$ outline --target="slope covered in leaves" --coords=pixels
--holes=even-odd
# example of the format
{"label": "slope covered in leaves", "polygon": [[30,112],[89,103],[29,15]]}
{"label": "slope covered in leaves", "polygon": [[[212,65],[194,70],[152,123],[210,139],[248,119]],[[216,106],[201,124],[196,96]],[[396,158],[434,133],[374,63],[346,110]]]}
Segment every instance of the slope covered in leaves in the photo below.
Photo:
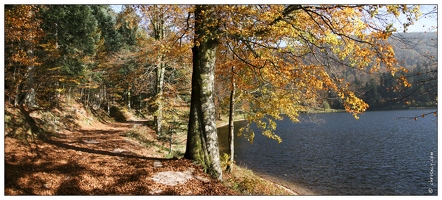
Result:
{"label": "slope covered in leaves", "polygon": [[[105,124],[97,122],[89,125],[81,125],[71,131],[67,130],[61,131],[57,135],[46,140],[34,140],[27,144],[9,136],[5,136],[5,195],[233,195],[238,193],[226,187],[220,182],[211,178],[203,172],[202,168],[185,159],[165,159],[155,146],[146,147],[135,141],[128,138],[125,133],[137,126],[142,126],[134,122],[122,123],[111,123]],[[184,183],[173,186],[155,182],[154,178],[157,173],[166,171],[183,172],[191,172],[191,178]],[[153,130],[148,129],[149,137],[154,139],[155,135]]]}

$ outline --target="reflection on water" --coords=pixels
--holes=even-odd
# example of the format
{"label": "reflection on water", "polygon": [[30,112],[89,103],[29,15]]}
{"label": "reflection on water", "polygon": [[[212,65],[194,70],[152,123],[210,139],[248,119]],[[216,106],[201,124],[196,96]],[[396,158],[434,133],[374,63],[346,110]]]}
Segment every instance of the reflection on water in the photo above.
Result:
{"label": "reflection on water", "polygon": [[[312,195],[316,194],[329,195],[437,195],[437,117],[432,115],[416,120],[394,119],[403,116],[416,116],[434,110],[404,110],[402,111],[388,111],[366,112],[357,121],[349,113],[336,113],[309,115],[301,115],[302,123],[291,123],[288,119],[278,122],[277,134],[284,140],[280,144],[261,135],[259,130],[254,127],[256,133],[254,144],[250,144],[244,137],[235,137],[235,158],[237,163],[248,168],[265,177],[281,182],[302,194]],[[219,128],[220,144],[221,152],[225,152],[227,147],[227,127]],[[323,123],[312,123],[311,117]],[[236,126],[242,126],[238,122]]]}

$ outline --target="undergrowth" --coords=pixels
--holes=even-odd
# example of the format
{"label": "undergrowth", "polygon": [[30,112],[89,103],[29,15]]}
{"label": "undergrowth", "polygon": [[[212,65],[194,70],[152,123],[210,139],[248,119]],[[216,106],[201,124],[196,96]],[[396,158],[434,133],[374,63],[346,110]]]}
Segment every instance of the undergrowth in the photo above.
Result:
{"label": "undergrowth", "polygon": [[269,180],[263,179],[257,175],[255,175],[252,171],[239,166],[234,164],[233,171],[229,173],[227,172],[224,173],[224,184],[229,187],[237,191],[243,195],[260,195],[283,196],[294,195],[294,194],[282,188]]}
{"label": "undergrowth", "polygon": [[27,140],[34,140],[38,138],[42,139],[47,138],[51,136],[57,135],[64,130],[68,129],[71,130],[78,126],[75,122],[76,119],[74,111],[66,110],[61,111],[57,108],[45,109],[36,109],[30,110],[24,107],[17,106],[17,107],[5,102],[5,136],[12,137],[17,139],[20,141],[30,142]]}
{"label": "undergrowth", "polygon": [[159,139],[153,131],[149,128],[145,126],[141,125],[137,125],[133,128],[132,128],[124,133],[124,136],[137,141],[142,145],[147,148],[154,148],[158,150],[156,151],[164,156],[162,157],[169,158],[175,158],[182,157],[183,153],[179,151],[175,151],[170,149],[169,144],[166,142],[159,142],[158,139]]}

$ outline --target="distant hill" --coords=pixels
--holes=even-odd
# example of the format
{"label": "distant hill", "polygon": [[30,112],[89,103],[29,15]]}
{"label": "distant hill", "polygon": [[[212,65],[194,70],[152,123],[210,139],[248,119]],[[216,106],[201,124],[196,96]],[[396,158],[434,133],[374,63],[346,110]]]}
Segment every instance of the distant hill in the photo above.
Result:
{"label": "distant hill", "polygon": [[[345,79],[357,94],[361,98],[370,105],[370,109],[406,108],[412,106],[424,107],[435,106],[437,93],[437,33],[412,32],[414,33],[401,33],[393,34],[388,41],[393,47],[395,54],[400,66],[405,68],[410,72],[406,73],[397,72],[394,77],[385,70],[370,74],[368,70],[362,71],[350,68],[336,68],[335,73],[343,74]],[[398,86],[398,78],[402,75],[408,77],[408,80],[413,86],[406,88]],[[332,108],[341,108],[341,104],[335,100],[328,101]],[[334,98],[336,94],[329,94],[330,99]],[[424,84],[421,80],[425,80]]]}
{"label": "distant hill", "polygon": [[426,33],[422,32],[414,32],[412,33],[406,33],[394,34],[389,41],[393,46],[397,59],[401,65],[411,71],[415,69],[419,63],[424,64],[424,63],[429,64],[429,62],[424,55],[431,55],[437,57],[437,33],[429,32]]}

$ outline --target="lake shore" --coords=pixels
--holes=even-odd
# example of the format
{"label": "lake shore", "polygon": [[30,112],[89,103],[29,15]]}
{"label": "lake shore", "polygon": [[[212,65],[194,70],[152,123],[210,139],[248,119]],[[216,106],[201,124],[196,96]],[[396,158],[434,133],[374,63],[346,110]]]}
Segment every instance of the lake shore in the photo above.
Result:
{"label": "lake shore", "polygon": [[[263,178],[285,186],[295,191],[301,195],[428,195],[428,185],[415,186],[426,174],[425,165],[428,161],[422,158],[423,154],[436,151],[437,147],[437,113],[432,109],[409,109],[403,110],[366,112],[356,121],[350,113],[336,113],[312,115],[308,114],[301,114],[299,123],[293,123],[288,118],[278,122],[278,135],[282,137],[283,143],[278,143],[269,139],[263,135],[258,127],[252,125],[252,129],[256,134],[252,145],[245,138],[239,137],[235,138],[235,158],[238,166],[244,166]],[[228,131],[225,127],[219,131],[222,139],[227,138]],[[402,179],[400,174],[409,174],[410,179]],[[305,193],[302,188],[309,189],[315,193]],[[361,176],[368,177],[365,182],[361,184]],[[225,151],[226,141],[221,141]],[[400,167],[390,163],[400,163]],[[236,129],[240,128],[241,124],[237,124]],[[390,184],[393,182],[402,184]],[[360,156],[363,151],[364,156]]]}
{"label": "lake shore", "polygon": [[[236,164],[234,166],[234,172],[228,174],[229,178],[226,180],[236,180],[235,183],[227,183],[228,185],[233,184],[231,185],[238,184],[237,182],[242,183],[253,180],[252,182],[257,182],[255,186],[257,188],[261,187],[265,187],[267,189],[261,190],[261,192],[256,194],[251,191],[250,195],[270,195],[285,196],[296,195],[294,196],[301,195],[310,195],[310,192],[305,192],[305,189],[299,188],[292,185],[288,186],[287,184],[283,183],[277,183],[281,181],[255,172],[251,170]],[[217,129],[224,128],[229,125],[228,120],[229,119],[221,118],[225,120],[219,120],[215,123],[217,123]],[[240,122],[244,122],[247,120],[242,117],[239,117],[235,119],[234,123]],[[249,188],[249,190],[255,190],[250,188]],[[233,178],[229,176],[235,177]]]}

